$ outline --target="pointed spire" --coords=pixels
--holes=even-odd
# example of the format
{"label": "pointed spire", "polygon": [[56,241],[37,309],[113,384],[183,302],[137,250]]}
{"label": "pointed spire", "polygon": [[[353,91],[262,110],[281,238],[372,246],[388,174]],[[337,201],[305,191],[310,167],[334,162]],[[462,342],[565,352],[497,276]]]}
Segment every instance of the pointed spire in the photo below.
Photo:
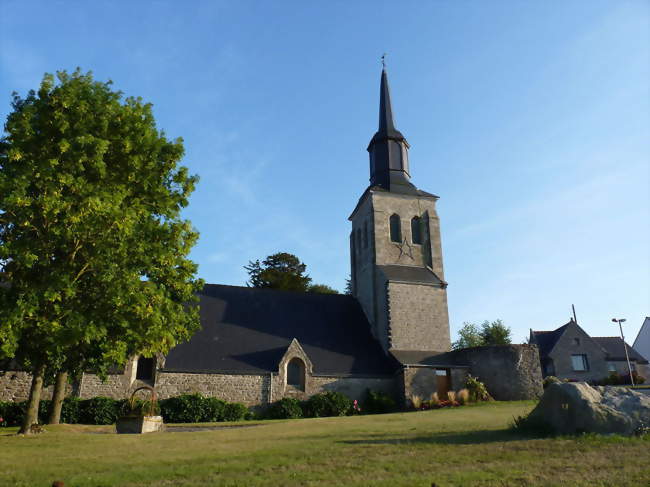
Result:
{"label": "pointed spire", "polygon": [[383,56],[380,88],[379,129],[374,135],[367,149],[370,155],[370,182],[372,186],[379,186],[390,191],[404,185],[411,187],[408,160],[408,151],[409,145],[405,138],[395,127],[394,123],[389,85]]}
{"label": "pointed spire", "polygon": [[385,67],[383,67],[381,76],[380,93],[379,124],[378,131],[380,133],[388,134],[395,131],[389,85]]}

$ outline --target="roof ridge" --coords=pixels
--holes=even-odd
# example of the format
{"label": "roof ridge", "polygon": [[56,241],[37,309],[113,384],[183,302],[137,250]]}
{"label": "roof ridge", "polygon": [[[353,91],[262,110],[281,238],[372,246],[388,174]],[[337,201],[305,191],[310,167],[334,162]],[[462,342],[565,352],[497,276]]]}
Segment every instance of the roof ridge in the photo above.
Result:
{"label": "roof ridge", "polygon": [[252,291],[253,292],[270,292],[291,294],[300,295],[334,296],[340,297],[353,298],[353,296],[345,294],[339,293],[335,294],[323,293],[318,293],[306,291],[299,291],[279,289],[269,288],[259,288],[251,286],[241,286],[226,284],[222,284],[206,283],[203,287],[226,287]]}

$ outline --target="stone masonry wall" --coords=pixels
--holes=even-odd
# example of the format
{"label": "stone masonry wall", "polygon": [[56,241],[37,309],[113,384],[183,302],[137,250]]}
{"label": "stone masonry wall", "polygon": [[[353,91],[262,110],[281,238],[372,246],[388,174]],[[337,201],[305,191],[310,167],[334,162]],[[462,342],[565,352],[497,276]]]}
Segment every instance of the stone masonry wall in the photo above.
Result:
{"label": "stone masonry wall", "polygon": [[450,349],[450,338],[446,290],[438,287],[423,285],[390,282],[388,287],[389,305],[390,335],[392,348],[399,350],[421,350],[446,351]]}
{"label": "stone masonry wall", "polygon": [[189,393],[199,393],[205,396],[216,397],[231,402],[240,402],[248,406],[268,403],[269,394],[270,374],[263,375],[223,374],[193,373],[163,372],[158,376],[155,388],[161,399]]}
{"label": "stone masonry wall", "polygon": [[475,376],[486,385],[489,393],[497,400],[520,400],[537,398],[543,393],[542,378],[538,349],[536,345],[504,345],[502,346],[491,346],[475,347],[449,352],[455,363],[469,365],[471,375]]}
{"label": "stone masonry wall", "polygon": [[311,378],[314,385],[312,392],[314,394],[330,391],[342,393],[354,400],[355,399],[360,401],[364,399],[367,389],[383,392],[395,398],[397,394],[396,383],[396,378],[392,377],[372,378],[374,377],[345,377],[323,376],[315,376]]}
{"label": "stone masonry wall", "polygon": [[[372,193],[372,201],[375,236],[375,263],[379,265],[396,265],[425,266],[422,245],[413,243],[411,232],[411,219],[416,216],[421,217],[425,211],[429,213],[429,221],[431,244],[430,250],[432,257],[433,271],[443,280],[444,276],[438,218],[435,206],[435,197],[421,197],[378,191]],[[392,214],[400,215],[402,240],[406,240],[408,252],[401,251],[398,245],[390,240],[390,218]]]}
{"label": "stone masonry wall", "polygon": [[[28,399],[31,386],[32,377],[29,373],[22,371],[0,371],[0,401],[9,401],[20,402]],[[51,385],[42,389],[41,399],[51,399],[53,388]],[[73,388],[69,383],[65,394],[70,394]]]}

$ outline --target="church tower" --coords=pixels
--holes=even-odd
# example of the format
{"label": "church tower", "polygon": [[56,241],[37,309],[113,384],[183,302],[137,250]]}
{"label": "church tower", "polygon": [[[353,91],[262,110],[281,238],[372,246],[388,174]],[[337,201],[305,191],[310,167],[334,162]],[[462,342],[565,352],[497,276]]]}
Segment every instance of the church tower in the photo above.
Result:
{"label": "church tower", "polygon": [[351,281],[353,294],[361,304],[371,325],[373,334],[387,351],[419,351],[442,352],[450,350],[450,338],[446,290],[447,284],[444,279],[439,221],[436,209],[437,196],[418,189],[412,184],[408,156],[409,145],[404,136],[395,128],[386,68],[381,72],[379,126],[367,149],[370,157],[370,184],[361,197],[349,219],[353,223],[350,238],[351,266]]}

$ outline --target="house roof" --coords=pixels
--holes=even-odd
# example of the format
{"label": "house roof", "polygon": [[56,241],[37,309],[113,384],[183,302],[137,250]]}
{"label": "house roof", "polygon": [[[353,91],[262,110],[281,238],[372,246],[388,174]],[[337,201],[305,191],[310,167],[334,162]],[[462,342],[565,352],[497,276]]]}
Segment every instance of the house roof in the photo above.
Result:
{"label": "house roof", "polygon": [[[607,357],[609,360],[622,361],[626,360],[624,347],[623,344],[623,340],[619,337],[592,337],[607,353]],[[635,350],[633,347],[626,343],[629,357],[632,360],[642,364],[647,364],[648,360]]]}
{"label": "house roof", "polygon": [[174,347],[168,355],[164,367],[165,371],[237,373],[264,373],[277,372],[279,362],[295,337],[312,361],[314,374],[351,375],[386,375],[394,373],[400,365],[391,357],[386,355],[378,342],[371,336],[369,324],[357,300],[350,296],[307,293],[208,284],[200,295],[201,329],[187,342]]}
{"label": "house roof", "polygon": [[441,286],[443,283],[434,272],[424,267],[419,267],[400,265],[378,265],[377,267],[383,272],[387,280],[395,282],[403,282],[424,284]]}
{"label": "house roof", "polygon": [[549,331],[532,331],[539,349],[540,357],[544,357],[548,355],[555,345],[566,329],[572,322],[572,321],[560,327],[555,330]]}

